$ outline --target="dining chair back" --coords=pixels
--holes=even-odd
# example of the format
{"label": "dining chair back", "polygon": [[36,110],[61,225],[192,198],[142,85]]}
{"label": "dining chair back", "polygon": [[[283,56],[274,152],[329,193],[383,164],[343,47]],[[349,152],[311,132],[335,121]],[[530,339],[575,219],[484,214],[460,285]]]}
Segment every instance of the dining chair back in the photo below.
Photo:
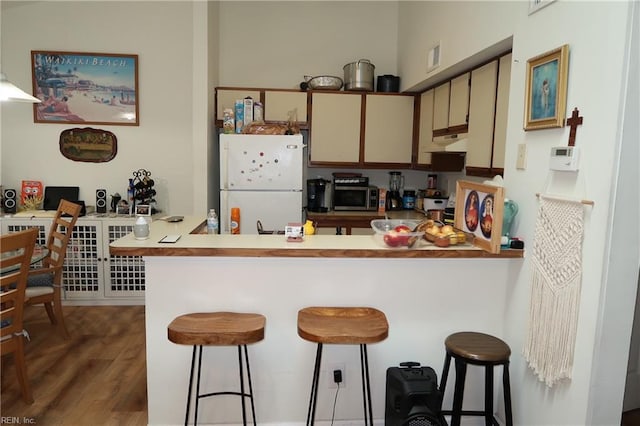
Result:
{"label": "dining chair back", "polygon": [[73,229],[81,211],[81,206],[66,200],[61,199],[49,232],[46,245],[48,250],[47,256],[43,259],[41,268],[31,270],[28,278],[25,304],[30,305],[44,304],[47,313],[52,324],[56,325],[64,337],[69,337],[64,320],[62,308],[62,271],[69,241],[71,237]]}
{"label": "dining chair back", "polygon": [[5,272],[0,277],[0,352],[2,356],[13,354],[19,383],[22,391],[23,400],[28,403],[32,403],[33,399],[27,375],[24,353],[24,341],[26,334],[23,328],[23,319],[25,291],[31,260],[38,232],[37,228],[31,228],[23,231],[0,236],[0,268]]}

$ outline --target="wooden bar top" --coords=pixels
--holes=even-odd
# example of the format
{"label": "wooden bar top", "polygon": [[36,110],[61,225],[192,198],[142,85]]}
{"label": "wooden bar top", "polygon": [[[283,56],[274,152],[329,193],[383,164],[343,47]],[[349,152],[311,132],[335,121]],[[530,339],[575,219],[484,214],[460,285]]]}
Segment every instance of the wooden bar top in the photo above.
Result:
{"label": "wooden bar top", "polygon": [[[188,256],[247,257],[364,258],[523,258],[523,250],[504,249],[498,254],[491,254],[469,244],[440,248],[425,241],[413,249],[402,248],[394,249],[385,247],[383,243],[371,235],[315,235],[305,236],[303,242],[287,242],[285,235],[213,235],[194,233],[201,228],[204,218],[200,217],[185,217],[182,222],[171,223],[161,220],[154,220],[150,227],[151,231],[148,239],[138,240],[131,234],[110,243],[110,254],[124,256]],[[160,243],[159,240],[166,235],[180,235],[180,239],[174,243]]]}

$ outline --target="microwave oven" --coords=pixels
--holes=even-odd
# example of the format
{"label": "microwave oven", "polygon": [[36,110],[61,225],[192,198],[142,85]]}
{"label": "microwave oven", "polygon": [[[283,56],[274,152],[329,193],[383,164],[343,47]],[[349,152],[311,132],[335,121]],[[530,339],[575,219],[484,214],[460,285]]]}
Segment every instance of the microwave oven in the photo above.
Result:
{"label": "microwave oven", "polygon": [[332,209],[336,211],[374,211],[378,209],[378,187],[368,185],[368,179],[364,182],[364,177],[362,182],[353,182],[352,179],[334,180],[332,195]]}

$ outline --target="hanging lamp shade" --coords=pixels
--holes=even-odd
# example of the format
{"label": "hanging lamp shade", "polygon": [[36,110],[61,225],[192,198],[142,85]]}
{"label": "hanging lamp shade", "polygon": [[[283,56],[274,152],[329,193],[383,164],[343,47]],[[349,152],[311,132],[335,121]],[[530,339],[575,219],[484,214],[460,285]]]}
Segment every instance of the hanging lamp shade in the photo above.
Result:
{"label": "hanging lamp shade", "polygon": [[25,92],[14,85],[7,79],[4,73],[0,73],[0,102],[20,102],[41,103],[40,99],[37,98]]}

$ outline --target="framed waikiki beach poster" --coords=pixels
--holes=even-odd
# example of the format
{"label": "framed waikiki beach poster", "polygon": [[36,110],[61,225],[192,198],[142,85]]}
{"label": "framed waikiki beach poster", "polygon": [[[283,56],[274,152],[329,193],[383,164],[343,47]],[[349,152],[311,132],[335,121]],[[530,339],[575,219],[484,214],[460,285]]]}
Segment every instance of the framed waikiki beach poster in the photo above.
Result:
{"label": "framed waikiki beach poster", "polygon": [[38,104],[34,104],[34,122],[39,123],[48,123],[105,124],[139,126],[138,55],[124,54],[63,52],[59,51],[31,51],[33,94],[42,101]]}

